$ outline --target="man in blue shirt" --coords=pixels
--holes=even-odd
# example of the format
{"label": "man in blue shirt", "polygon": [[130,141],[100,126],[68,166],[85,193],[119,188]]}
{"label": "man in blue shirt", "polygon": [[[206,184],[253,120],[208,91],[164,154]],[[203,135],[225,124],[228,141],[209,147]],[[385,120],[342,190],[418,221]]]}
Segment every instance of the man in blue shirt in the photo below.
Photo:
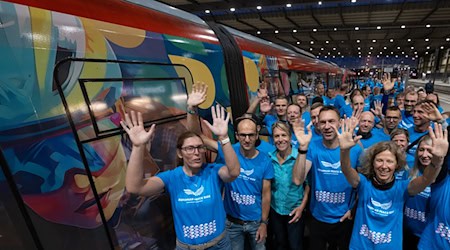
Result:
{"label": "man in blue shirt", "polygon": [[[348,249],[352,227],[352,222],[348,220],[354,201],[354,195],[351,187],[346,180],[340,168],[340,152],[339,143],[336,130],[340,125],[340,120],[339,111],[334,107],[326,106],[321,109],[319,116],[319,126],[322,133],[322,140],[311,140],[311,136],[303,135],[299,134],[299,151],[298,164],[294,167],[293,174],[293,180],[296,185],[301,184],[309,173],[311,188],[311,199],[310,208],[312,215],[312,219],[310,229],[311,237],[310,241],[311,249],[326,249],[327,244],[337,246],[341,249]],[[356,146],[351,149],[351,167],[356,168],[358,159],[362,151],[362,147]]]}
{"label": "man in blue shirt", "polygon": [[414,120],[412,116],[412,111],[418,100],[418,96],[416,92],[414,91],[410,91],[406,93],[405,94],[404,110],[402,110],[402,121],[401,121],[399,126],[403,128],[408,129],[414,126]]}
{"label": "man in blue shirt", "polygon": [[360,140],[365,150],[372,146],[373,145],[381,141],[386,141],[390,140],[389,136],[388,136],[381,131],[377,129],[374,129],[375,118],[372,112],[368,111],[362,113],[359,122],[359,131],[358,129],[357,135],[361,135],[362,137]]}

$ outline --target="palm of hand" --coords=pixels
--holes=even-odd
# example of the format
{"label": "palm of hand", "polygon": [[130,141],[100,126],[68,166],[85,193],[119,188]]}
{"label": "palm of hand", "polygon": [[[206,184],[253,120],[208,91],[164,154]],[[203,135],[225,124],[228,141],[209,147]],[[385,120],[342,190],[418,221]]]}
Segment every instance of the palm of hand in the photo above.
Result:
{"label": "palm of hand", "polygon": [[227,135],[228,131],[228,125],[226,121],[224,120],[215,120],[213,121],[213,125],[211,129],[211,130],[215,135],[219,136],[223,136]]}
{"label": "palm of hand", "polygon": [[204,102],[205,98],[205,97],[204,93],[196,92],[194,92],[190,94],[187,102],[188,106],[197,106],[203,102]]}
{"label": "palm of hand", "polygon": [[149,141],[152,134],[150,134],[145,131],[144,127],[138,126],[134,126],[136,127],[132,127],[128,133],[129,136],[131,141],[132,141],[133,145],[143,145],[147,143]]}
{"label": "palm of hand", "polygon": [[447,153],[448,148],[448,144],[447,140],[443,139],[437,139],[433,142],[432,149],[432,154],[437,157],[444,157]]}
{"label": "palm of hand", "polygon": [[264,102],[260,103],[260,111],[266,113],[270,111],[271,110],[271,106],[269,102]]}
{"label": "palm of hand", "polygon": [[343,149],[347,149],[352,147],[356,144],[353,138],[353,135],[349,132],[344,132],[338,136],[340,148]]}

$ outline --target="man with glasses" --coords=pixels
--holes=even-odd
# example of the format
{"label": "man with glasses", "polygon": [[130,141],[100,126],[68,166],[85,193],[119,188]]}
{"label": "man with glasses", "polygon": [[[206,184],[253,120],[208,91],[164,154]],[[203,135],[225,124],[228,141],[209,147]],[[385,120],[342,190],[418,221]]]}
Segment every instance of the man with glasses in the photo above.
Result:
{"label": "man with glasses", "polygon": [[400,122],[402,118],[400,109],[399,108],[395,106],[392,106],[388,108],[387,107],[386,114],[384,117],[383,128],[384,133],[389,136],[391,132],[395,129],[399,127]]}
{"label": "man with glasses", "polygon": [[404,109],[402,112],[402,119],[399,125],[399,126],[403,128],[408,129],[414,126],[414,120],[412,112],[418,100],[418,94],[414,91],[410,91],[405,93]]}
{"label": "man with glasses", "polygon": [[[258,140],[259,126],[257,121],[254,115],[245,115],[235,120],[235,125],[236,137],[239,141],[239,144],[233,146],[240,164],[240,174],[236,180],[230,183],[225,184],[224,199],[224,205],[227,216],[227,226],[232,245],[232,250],[243,250],[245,245],[246,237],[252,249],[260,250],[265,248],[265,242],[267,235],[267,228],[271,197],[271,180],[274,176],[274,170],[268,154],[261,151],[256,148],[256,144]],[[188,98],[188,128],[194,131],[200,131],[199,119],[195,116],[197,108],[206,98],[206,88],[198,87],[193,87],[193,91]],[[224,155],[219,144],[227,144],[230,141],[221,141],[217,142],[205,136],[202,138],[207,146],[218,152],[219,157]]]}

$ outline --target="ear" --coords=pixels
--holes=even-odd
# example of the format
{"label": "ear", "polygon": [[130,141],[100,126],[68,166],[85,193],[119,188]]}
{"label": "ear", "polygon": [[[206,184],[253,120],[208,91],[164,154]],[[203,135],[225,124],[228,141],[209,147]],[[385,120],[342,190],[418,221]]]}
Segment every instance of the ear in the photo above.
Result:
{"label": "ear", "polygon": [[183,157],[180,149],[178,149],[176,150],[177,156],[178,158],[182,159]]}

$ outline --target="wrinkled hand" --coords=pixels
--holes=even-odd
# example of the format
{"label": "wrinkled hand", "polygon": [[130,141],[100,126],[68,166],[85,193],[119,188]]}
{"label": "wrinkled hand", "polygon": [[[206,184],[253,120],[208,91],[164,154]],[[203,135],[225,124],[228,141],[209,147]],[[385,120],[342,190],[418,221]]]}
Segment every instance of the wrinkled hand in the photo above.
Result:
{"label": "wrinkled hand", "polygon": [[431,121],[438,121],[443,120],[443,117],[439,111],[436,105],[435,105],[428,103],[424,102],[426,103],[422,103],[421,106],[423,109],[424,110],[423,117]]}
{"label": "wrinkled hand", "polygon": [[303,150],[307,150],[307,149],[312,137],[312,133],[311,129],[312,123],[310,122],[307,126],[307,134],[305,133],[304,122],[304,121],[300,119],[300,120],[293,123],[292,126],[294,133],[300,145],[299,146],[300,149]]}
{"label": "wrinkled hand", "polygon": [[302,215],[303,209],[299,206],[292,210],[290,214],[289,215],[289,216],[293,216],[293,218],[288,222],[289,224],[296,223],[299,221]]}
{"label": "wrinkled hand", "polygon": [[256,233],[256,235],[255,239],[257,243],[261,243],[262,242],[266,239],[267,235],[267,225],[263,223],[261,223]]}
{"label": "wrinkled hand", "polygon": [[371,109],[371,112],[376,116],[380,117],[382,114],[382,109],[384,105],[381,101],[374,101],[374,109]]}
{"label": "wrinkled hand", "polygon": [[354,119],[341,119],[341,127],[342,133],[339,133],[339,131],[337,127],[333,127],[338,135],[339,145],[341,150],[344,149],[349,149],[353,147],[360,140],[362,136],[357,136],[353,137],[354,131],[357,124]]}
{"label": "wrinkled hand", "polygon": [[224,110],[226,109],[218,104],[217,103],[216,107],[212,106],[211,109],[212,116],[213,120],[213,124],[211,125],[208,121],[204,120],[203,119],[204,122],[214,134],[220,137],[220,136],[224,136],[228,135],[228,123],[230,118],[229,114]]}
{"label": "wrinkled hand", "polygon": [[352,215],[351,210],[349,210],[340,218],[340,222],[344,222],[346,219],[351,220],[353,220],[353,216]]}
{"label": "wrinkled hand", "polygon": [[205,83],[201,82],[202,83],[198,82],[192,86],[192,92],[189,94],[187,102],[187,106],[190,107],[196,107],[202,103],[206,100],[207,95],[206,95],[208,87]]}
{"label": "wrinkled hand", "polygon": [[391,74],[389,73],[385,73],[382,78],[383,89],[386,91],[392,90],[393,89],[395,84],[396,78],[392,78],[391,80]]}
{"label": "wrinkled hand", "polygon": [[442,125],[437,123],[435,123],[434,130],[434,132],[430,125],[429,129],[428,127],[430,137],[432,142],[432,146],[426,145],[423,146],[428,149],[429,149],[432,155],[433,155],[432,160],[433,165],[437,167],[442,165],[445,156],[446,156],[448,149],[449,146],[448,141],[448,134],[447,129],[443,130],[442,129]]}
{"label": "wrinkled hand", "polygon": [[128,135],[134,147],[135,146],[141,146],[146,144],[154,137],[155,123],[150,127],[149,131],[146,131],[143,124],[143,120],[142,113],[140,112],[131,111],[131,119],[129,114],[125,112],[125,121],[120,121],[120,123],[123,128]]}

